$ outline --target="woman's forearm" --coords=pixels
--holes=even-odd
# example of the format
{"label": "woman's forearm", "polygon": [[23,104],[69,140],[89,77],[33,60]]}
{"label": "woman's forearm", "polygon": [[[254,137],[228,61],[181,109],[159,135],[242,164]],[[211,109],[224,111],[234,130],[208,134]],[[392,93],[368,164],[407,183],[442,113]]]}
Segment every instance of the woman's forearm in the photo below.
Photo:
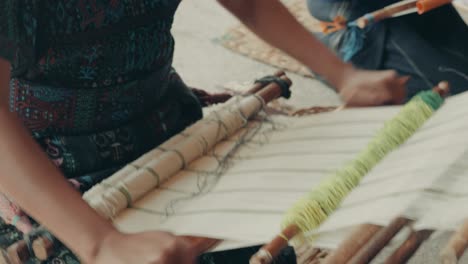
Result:
{"label": "woman's forearm", "polygon": [[[46,227],[84,260],[89,260],[95,255],[100,243],[108,233],[115,231],[113,225],[102,218],[84,202],[79,193],[71,187],[61,173],[49,160],[14,114],[9,112],[6,100],[0,99],[0,184],[0,191],[11,197],[20,207]],[[6,98],[9,77],[5,77],[8,73],[5,69],[5,62],[0,60],[0,92],[1,98]]]}
{"label": "woman's forearm", "polygon": [[347,75],[352,74],[354,68],[350,65],[345,63],[334,54],[297,21],[285,7],[277,0],[217,0],[236,16],[248,27],[256,34],[272,45],[284,51],[299,61],[324,78],[337,89],[341,88]]}

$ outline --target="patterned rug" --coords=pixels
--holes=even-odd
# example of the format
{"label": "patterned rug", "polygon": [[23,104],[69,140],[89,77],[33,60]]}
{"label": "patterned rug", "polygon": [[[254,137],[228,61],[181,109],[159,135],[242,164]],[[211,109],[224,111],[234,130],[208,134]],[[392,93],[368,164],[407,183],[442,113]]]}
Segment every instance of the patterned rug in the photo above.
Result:
{"label": "patterned rug", "polygon": [[[277,49],[272,47],[257,37],[243,25],[238,25],[233,28],[228,30],[226,34],[217,40],[223,46],[232,51],[277,68],[309,77],[314,77],[312,73],[302,64]],[[319,22],[312,18],[308,11],[306,1],[304,0],[290,0],[285,4],[288,8],[297,19],[301,23],[312,32],[320,31]]]}

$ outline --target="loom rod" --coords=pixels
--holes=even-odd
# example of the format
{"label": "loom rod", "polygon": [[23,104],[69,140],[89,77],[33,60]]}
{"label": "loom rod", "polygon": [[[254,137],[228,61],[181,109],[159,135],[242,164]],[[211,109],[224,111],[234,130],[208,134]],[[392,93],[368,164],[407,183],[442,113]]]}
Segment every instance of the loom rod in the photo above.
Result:
{"label": "loom rod", "polygon": [[394,220],[386,227],[378,231],[356,254],[347,264],[356,264],[369,263],[395,236],[399,232],[407,225],[411,223],[411,220],[401,217]]}
{"label": "loom rod", "polygon": [[422,230],[416,232],[412,231],[410,236],[406,239],[394,253],[386,260],[384,264],[399,264],[406,263],[414,254],[418,250],[422,243],[426,240],[432,235],[433,231],[431,230]]}
{"label": "loom rod", "polygon": [[382,229],[380,226],[371,224],[362,224],[355,229],[338,247],[338,249],[336,250],[324,260],[323,264],[327,264],[346,263],[373,237],[376,233]]}
{"label": "loom rod", "polygon": [[[259,91],[264,88],[267,84],[260,82],[256,82],[247,92],[242,95],[248,95],[257,93]],[[273,76],[280,78],[285,75],[286,75],[284,71],[280,70],[273,74]]]}

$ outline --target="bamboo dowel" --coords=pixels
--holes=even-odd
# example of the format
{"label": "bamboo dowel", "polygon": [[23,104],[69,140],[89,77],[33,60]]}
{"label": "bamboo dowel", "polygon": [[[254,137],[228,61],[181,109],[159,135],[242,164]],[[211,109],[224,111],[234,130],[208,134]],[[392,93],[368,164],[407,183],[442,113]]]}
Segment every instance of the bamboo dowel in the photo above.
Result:
{"label": "bamboo dowel", "polygon": [[411,220],[404,218],[400,217],[392,221],[387,227],[383,228],[376,233],[375,236],[370,239],[356,254],[347,264],[358,264],[369,263],[394,237],[402,228],[411,222]]}
{"label": "bamboo dowel", "polygon": [[384,264],[395,264],[406,263],[414,254],[418,250],[422,243],[430,237],[433,232],[432,230],[421,230],[423,231],[412,232],[410,236],[405,241],[386,261]]}
{"label": "bamboo dowel", "polygon": [[382,229],[382,227],[376,225],[368,224],[364,224],[359,226],[349,235],[347,239],[343,241],[333,253],[324,260],[323,264],[327,264],[346,263],[373,237],[376,233]]}
{"label": "bamboo dowel", "polygon": [[[83,195],[83,198],[89,202],[101,193],[109,186],[114,186],[118,182],[139,169],[152,160],[158,157],[163,154],[165,149],[170,149],[181,141],[185,139],[183,136],[174,136],[162,144],[158,147],[146,153],[134,161],[128,164],[120,170],[110,177],[102,181],[101,183],[94,186]],[[262,89],[268,84],[256,82],[249,90],[242,94],[245,96],[255,94]],[[286,75],[284,71],[276,71],[273,76],[279,78],[281,78]],[[193,131],[197,130],[200,127],[194,126],[187,128]],[[191,133],[186,130],[185,133]]]}
{"label": "bamboo dowel", "polygon": [[[414,11],[410,10],[416,8],[417,13],[421,15],[435,9],[447,4],[451,4],[452,0],[420,0],[401,4],[393,4],[389,6],[365,15],[361,17],[356,20],[356,24],[362,29],[374,22],[378,22],[395,16],[410,13]],[[406,13],[403,11],[407,11]]]}
{"label": "bamboo dowel", "polygon": [[445,248],[441,252],[440,257],[443,264],[456,264],[468,247],[468,218],[462,225],[451,237]]}

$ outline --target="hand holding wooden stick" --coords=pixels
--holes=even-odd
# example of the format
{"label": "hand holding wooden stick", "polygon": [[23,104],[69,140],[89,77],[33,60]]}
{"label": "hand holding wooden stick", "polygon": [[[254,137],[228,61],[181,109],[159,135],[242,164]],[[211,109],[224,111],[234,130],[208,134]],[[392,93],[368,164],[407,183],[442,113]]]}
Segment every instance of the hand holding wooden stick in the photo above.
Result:
{"label": "hand holding wooden stick", "polygon": [[432,230],[423,230],[421,231],[412,231],[410,235],[400,246],[385,262],[384,264],[402,264],[407,262],[414,254],[425,240],[428,239],[433,232]]}

